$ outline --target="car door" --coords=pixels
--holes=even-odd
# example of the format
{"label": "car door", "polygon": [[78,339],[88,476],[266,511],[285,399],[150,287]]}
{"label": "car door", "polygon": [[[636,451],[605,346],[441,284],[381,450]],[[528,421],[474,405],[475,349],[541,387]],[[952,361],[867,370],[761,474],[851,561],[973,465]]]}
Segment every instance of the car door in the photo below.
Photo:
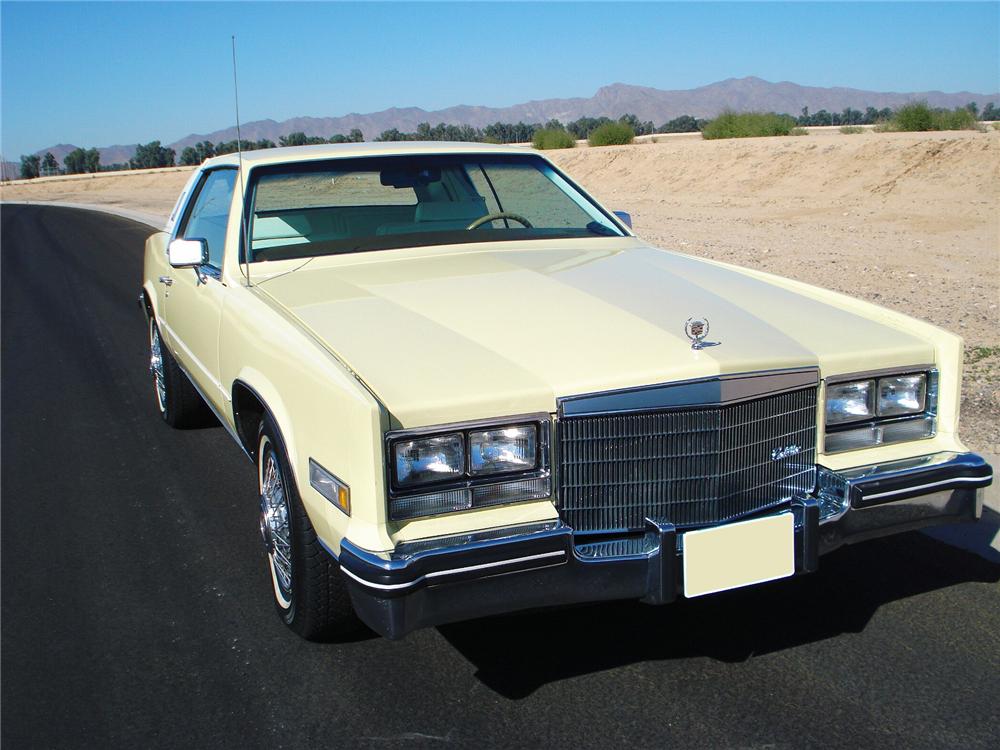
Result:
{"label": "car door", "polygon": [[224,397],[219,378],[219,344],[218,339],[225,287],[221,280],[221,270],[230,210],[237,174],[235,168],[219,168],[205,171],[194,190],[175,230],[175,238],[206,240],[209,261],[198,268],[171,268],[165,300],[165,318],[168,342],[177,360],[216,409],[222,408]]}

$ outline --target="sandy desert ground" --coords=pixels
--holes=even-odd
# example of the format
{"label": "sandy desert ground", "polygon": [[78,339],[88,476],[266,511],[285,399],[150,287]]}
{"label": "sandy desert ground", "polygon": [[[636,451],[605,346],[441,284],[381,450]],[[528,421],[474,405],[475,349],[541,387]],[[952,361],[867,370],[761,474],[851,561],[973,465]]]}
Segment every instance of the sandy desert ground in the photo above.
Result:
{"label": "sandy desert ground", "polygon": [[[652,244],[769,271],[855,295],[923,319],[962,335],[967,342],[961,434],[971,449],[1000,453],[1000,132],[906,133],[845,135],[829,130],[800,137],[705,141],[694,138],[667,138],[626,147],[586,148],[548,153],[563,168],[610,208],[631,211],[637,233]],[[53,178],[3,186],[0,195],[5,200],[56,201],[92,204],[166,216],[188,176],[189,169],[112,176]]]}

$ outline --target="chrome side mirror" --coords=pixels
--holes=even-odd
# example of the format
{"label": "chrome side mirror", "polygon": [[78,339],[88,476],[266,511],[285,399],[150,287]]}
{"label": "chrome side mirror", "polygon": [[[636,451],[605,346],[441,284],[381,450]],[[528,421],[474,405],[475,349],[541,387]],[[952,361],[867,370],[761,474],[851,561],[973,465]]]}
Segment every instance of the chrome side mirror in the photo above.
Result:
{"label": "chrome side mirror", "polygon": [[171,266],[175,268],[198,267],[208,262],[209,258],[207,243],[204,239],[174,239],[168,246],[168,260]]}
{"label": "chrome side mirror", "polygon": [[622,211],[613,211],[613,214],[623,223],[631,229],[632,227],[632,219],[630,214],[626,212]]}

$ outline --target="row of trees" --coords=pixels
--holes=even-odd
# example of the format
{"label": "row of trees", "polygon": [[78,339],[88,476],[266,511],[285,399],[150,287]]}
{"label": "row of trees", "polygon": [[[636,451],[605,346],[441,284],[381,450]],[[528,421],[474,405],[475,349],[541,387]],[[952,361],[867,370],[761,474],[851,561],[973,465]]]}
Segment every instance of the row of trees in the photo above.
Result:
{"label": "row of trees", "polygon": [[824,109],[811,114],[808,107],[804,107],[801,111],[801,115],[795,119],[798,126],[831,126],[854,125],[870,125],[887,121],[893,116],[893,110],[889,108],[877,109],[869,106],[864,112],[848,107],[840,113],[831,113]]}
{"label": "row of trees", "polygon": [[129,160],[130,169],[141,169],[158,168],[174,166],[176,153],[174,149],[163,147],[158,139],[147,144],[141,144],[137,146],[134,156]]}
{"label": "row of trees", "polygon": [[[990,101],[983,109],[981,114],[977,118],[983,121],[1000,121],[1000,106]],[[976,103],[972,103],[968,106],[976,107]],[[975,114],[977,110],[973,109],[973,113]]]}
{"label": "row of trees", "polygon": [[99,150],[95,148],[88,149],[76,148],[65,156],[62,169],[52,152],[46,152],[44,156],[34,155],[22,155],[20,172],[22,178],[28,179],[41,176],[48,176],[62,174],[71,174],[94,173],[101,170]]}
{"label": "row of trees", "polygon": [[[798,126],[830,126],[871,125],[888,122],[895,117],[897,111],[887,107],[880,109],[868,106],[864,112],[849,107],[838,113],[831,113],[824,109],[811,114],[808,107],[804,107],[801,111],[801,115],[795,119]],[[988,121],[1000,120],[1000,107],[991,102],[985,106],[980,114],[977,102],[970,102],[964,107],[979,120]]]}
{"label": "row of trees", "polygon": [[239,150],[248,151],[273,148],[277,145],[269,139],[262,139],[255,141],[243,139],[238,143],[236,139],[215,144],[210,141],[203,141],[184,148],[181,153],[179,164],[192,166],[200,164],[206,159],[225,154],[234,153]]}
{"label": "row of trees", "polygon": [[584,117],[565,124],[555,119],[542,123],[508,123],[498,122],[479,128],[467,125],[450,125],[443,123],[433,126],[428,123],[420,123],[414,132],[402,132],[395,128],[383,131],[373,140],[378,141],[448,141],[510,143],[529,143],[539,131],[565,131],[575,139],[587,139],[593,131],[606,124],[622,123],[630,126],[637,136],[658,132],[651,121],[642,122],[633,114],[626,114],[616,121],[606,117]]}
{"label": "row of trees", "polygon": [[[628,113],[616,120],[605,117],[583,117],[565,124],[554,119],[544,123],[494,123],[481,128],[465,125],[419,123],[415,132],[402,132],[395,128],[383,131],[374,141],[445,141],[515,143],[531,142],[538,131],[564,131],[577,140],[588,139],[597,128],[616,123],[628,125],[636,135],[702,131],[708,121],[688,115],[679,116],[657,127],[650,121],[640,121],[636,115]],[[300,131],[279,137],[277,144],[268,139],[219,142],[203,141],[183,149],[178,160],[175,151],[155,141],[137,146],[135,155],[129,160],[127,168],[138,169],[174,166],[176,160],[180,165],[196,165],[211,157],[235,152],[240,148],[245,151],[267,149],[282,146],[363,142],[363,132],[355,127],[346,135],[337,133],[329,138],[308,135]],[[90,173],[123,167],[127,165],[101,165],[98,149],[76,148],[64,158],[62,168],[51,153],[21,156],[21,177],[26,179],[63,173],[69,174]],[[798,126],[822,126],[867,125],[888,122],[897,114],[893,109],[868,107],[863,112],[849,107],[839,113],[822,110],[812,113],[805,106],[795,121]],[[971,101],[966,107],[978,120],[1000,121],[1000,106],[990,102],[980,111],[977,103]]]}

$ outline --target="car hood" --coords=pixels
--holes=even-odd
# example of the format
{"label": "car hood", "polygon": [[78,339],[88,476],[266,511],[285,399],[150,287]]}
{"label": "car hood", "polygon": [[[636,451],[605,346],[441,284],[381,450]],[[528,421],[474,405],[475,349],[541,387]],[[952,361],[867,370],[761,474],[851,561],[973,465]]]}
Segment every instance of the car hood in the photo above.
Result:
{"label": "car hood", "polygon": [[[406,250],[317,259],[292,272],[264,281],[258,286],[358,374],[402,427],[553,410],[559,397],[713,375],[818,365],[825,375],[932,362],[933,346],[891,326],[874,306],[810,287],[643,245],[639,240],[600,240],[586,242],[562,240],[530,247],[473,245],[447,251]],[[692,317],[709,319],[708,340],[719,344],[695,351],[685,332],[685,322]]]}

